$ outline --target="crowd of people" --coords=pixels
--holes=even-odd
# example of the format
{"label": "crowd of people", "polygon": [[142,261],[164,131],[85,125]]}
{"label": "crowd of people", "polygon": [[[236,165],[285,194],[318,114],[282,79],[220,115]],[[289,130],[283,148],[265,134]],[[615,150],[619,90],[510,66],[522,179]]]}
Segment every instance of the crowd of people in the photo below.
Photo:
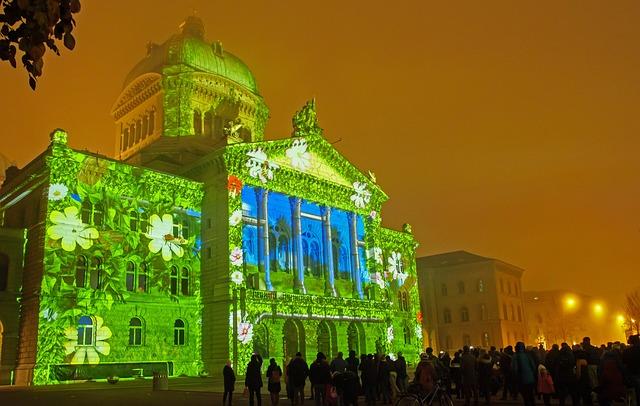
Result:
{"label": "crowd of people", "polygon": [[[316,406],[337,405],[343,406],[358,405],[358,397],[363,397],[366,405],[391,404],[399,396],[407,392],[431,393],[437,383],[454,398],[464,400],[466,405],[477,405],[481,398],[487,406],[496,398],[515,400],[521,398],[525,406],[533,406],[537,399],[548,406],[554,398],[562,406],[569,398],[573,405],[591,405],[596,399],[599,405],[606,406],[617,401],[640,399],[640,335],[630,336],[627,344],[617,342],[597,347],[591,344],[589,337],[585,337],[581,343],[571,346],[565,343],[545,349],[543,345],[527,348],[522,341],[499,350],[494,347],[487,349],[465,346],[451,356],[442,350],[437,356],[430,347],[422,354],[410,382],[406,361],[401,352],[395,357],[373,354],[356,356],[355,351],[351,351],[346,359],[340,351],[330,362],[322,352],[317,353],[316,359],[309,365],[300,353],[280,367],[274,358],[270,359],[265,376],[271,404],[278,406],[283,389],[292,405],[304,405],[307,380],[310,385],[310,398]],[[245,370],[245,393],[249,398],[249,404],[261,406],[261,389],[263,385],[263,359],[255,353]],[[235,375],[229,361],[223,370],[224,390],[223,403],[231,405],[235,380]]]}

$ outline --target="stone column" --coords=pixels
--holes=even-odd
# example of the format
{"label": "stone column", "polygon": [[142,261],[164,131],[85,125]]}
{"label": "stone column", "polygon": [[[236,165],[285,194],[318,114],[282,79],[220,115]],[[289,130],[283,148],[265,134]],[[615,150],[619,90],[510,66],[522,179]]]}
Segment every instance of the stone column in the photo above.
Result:
{"label": "stone column", "polygon": [[364,296],[362,288],[360,266],[360,261],[358,248],[357,229],[357,214],[350,212],[348,214],[350,247],[351,255],[351,266],[353,293],[353,297],[358,297],[362,299]]}
{"label": "stone column", "polygon": [[257,202],[258,206],[258,217],[257,221],[258,225],[258,246],[259,258],[258,262],[260,271],[264,273],[266,289],[272,292],[273,288],[270,277],[270,264],[269,241],[268,205],[268,191],[263,189],[256,189]]}
{"label": "stone column", "polygon": [[332,237],[331,228],[331,208],[327,206],[322,207],[323,235],[323,248],[325,267],[325,294],[331,296],[336,296],[334,277]]}
{"label": "stone column", "polygon": [[304,285],[304,267],[302,241],[301,218],[301,199],[297,197],[289,197],[292,216],[292,238],[291,245],[293,257],[294,288],[294,292],[303,294],[307,292]]}

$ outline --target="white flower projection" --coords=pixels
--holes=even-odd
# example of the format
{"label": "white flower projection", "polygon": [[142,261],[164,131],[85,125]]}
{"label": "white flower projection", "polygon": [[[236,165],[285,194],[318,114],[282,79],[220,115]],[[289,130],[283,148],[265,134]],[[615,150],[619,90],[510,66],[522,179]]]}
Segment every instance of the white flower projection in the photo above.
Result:
{"label": "white flower projection", "polygon": [[293,141],[293,142],[291,147],[286,150],[286,155],[290,160],[292,166],[297,169],[304,172],[308,169],[311,163],[311,156],[307,149],[307,145],[306,140],[302,139],[297,139]]}
{"label": "white flower projection", "polygon": [[246,165],[249,169],[249,175],[254,178],[259,179],[262,183],[266,183],[274,178],[274,170],[278,169],[279,165],[269,160],[265,152],[260,148],[258,148],[247,152],[248,159]]}
{"label": "white flower projection", "polygon": [[367,188],[367,184],[359,182],[353,182],[354,194],[351,195],[351,200],[357,208],[365,208],[370,201],[371,197],[371,192]]}
{"label": "white flower projection", "polygon": [[[103,325],[103,319],[100,317],[95,317],[95,337],[91,337],[91,345],[84,345],[78,342],[79,332],[77,327],[70,326],[65,329],[65,337],[67,340],[64,345],[65,349],[65,354],[69,355],[75,352],[70,364],[83,364],[86,362],[90,364],[98,364],[100,361],[99,353],[108,356],[110,352],[110,344],[105,341],[111,337],[112,333],[110,329]],[[92,335],[93,325],[88,333]],[[87,333],[86,329],[85,334]]]}
{"label": "white flower projection", "polygon": [[173,236],[174,231],[173,216],[170,214],[164,214],[161,219],[156,213],[149,217],[149,231],[144,235],[151,240],[148,245],[150,252],[155,253],[162,252],[162,258],[166,261],[170,261],[173,255],[180,257],[184,256],[184,251],[181,245],[185,243],[186,241],[180,237]]}
{"label": "white flower projection", "polygon": [[52,201],[57,201],[61,200],[65,197],[66,197],[68,193],[68,189],[66,185],[58,183],[54,183],[56,184],[51,184],[49,187],[48,195],[48,199]]}
{"label": "white flower projection", "polygon": [[63,213],[55,210],[51,212],[49,218],[53,224],[47,230],[47,235],[53,240],[62,240],[61,244],[64,251],[74,251],[77,245],[84,249],[88,249],[93,245],[93,241],[99,237],[97,229],[84,224],[78,216],[79,212],[76,207],[71,206],[64,209]]}

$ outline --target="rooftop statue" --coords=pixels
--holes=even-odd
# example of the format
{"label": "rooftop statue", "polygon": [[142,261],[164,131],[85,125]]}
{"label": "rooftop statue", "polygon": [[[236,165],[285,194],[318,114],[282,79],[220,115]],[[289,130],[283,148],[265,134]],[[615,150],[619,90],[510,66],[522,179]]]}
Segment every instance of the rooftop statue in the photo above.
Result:
{"label": "rooftop statue", "polygon": [[293,125],[293,135],[300,137],[305,136],[322,135],[323,129],[319,128],[315,103],[315,98],[307,102],[300,111],[296,112],[292,119]]}

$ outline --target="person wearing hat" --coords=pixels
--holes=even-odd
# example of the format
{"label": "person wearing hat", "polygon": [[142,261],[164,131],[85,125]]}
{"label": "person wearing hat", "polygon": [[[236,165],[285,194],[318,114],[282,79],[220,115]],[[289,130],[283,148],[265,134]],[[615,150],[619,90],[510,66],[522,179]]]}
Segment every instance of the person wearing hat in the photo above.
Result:
{"label": "person wearing hat", "polygon": [[537,392],[542,395],[545,406],[550,406],[551,395],[555,393],[555,389],[553,381],[552,376],[544,365],[540,364],[538,367]]}

